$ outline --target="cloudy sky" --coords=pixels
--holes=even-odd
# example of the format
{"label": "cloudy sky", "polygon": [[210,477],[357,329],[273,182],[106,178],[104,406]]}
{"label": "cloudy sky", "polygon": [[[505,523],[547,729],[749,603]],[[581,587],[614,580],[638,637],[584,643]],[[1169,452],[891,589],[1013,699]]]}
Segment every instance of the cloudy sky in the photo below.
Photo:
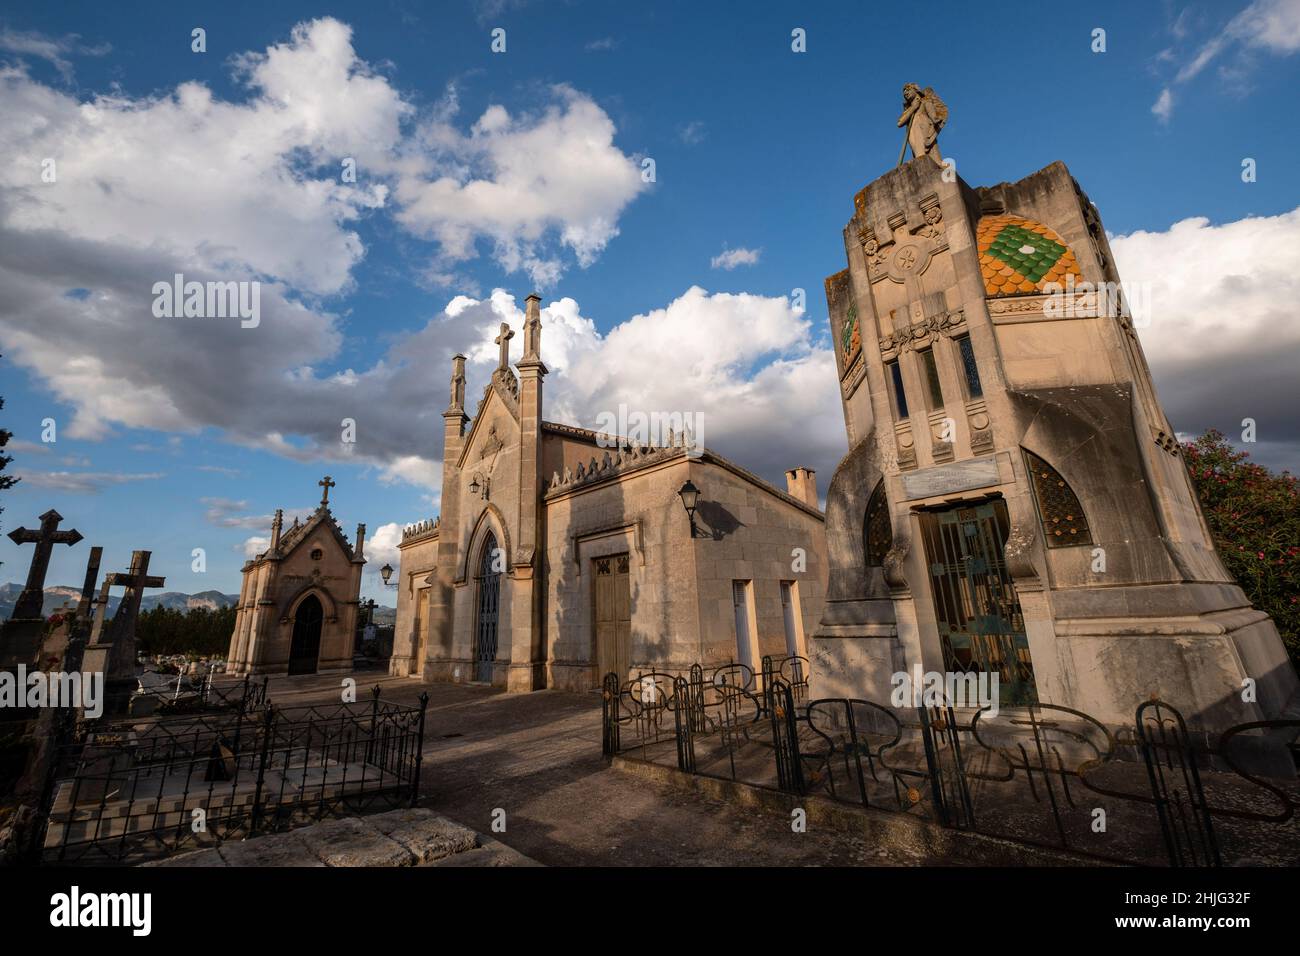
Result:
{"label": "cloudy sky", "polygon": [[[719,6],[511,0],[425,5],[381,0],[371,4],[8,4],[0,17],[0,387],[19,486],[3,496],[5,532],[53,506],[118,568],[135,548],[150,548],[169,589],[238,591],[238,565],[264,541],[273,509],[308,514],[326,472],[339,482],[330,499],[348,534],[365,520],[373,543],[365,593],[385,598],[372,569],[391,559],[400,526],[437,513],[449,356],[465,351],[475,397],[495,364],[495,326],[519,323],[526,294],[543,295],[548,418],[588,425],[618,406],[704,415],[706,443],[776,482],[794,464],[815,467],[823,490],[845,446],[821,281],[844,265],[840,234],[856,191],[897,161],[901,84],[934,85],[952,110],[942,147],[972,185],[1017,179],[1060,158],[1100,207],[1125,279],[1150,290],[1144,342],[1169,417],[1187,435],[1215,426],[1239,438],[1243,417],[1258,423],[1253,456],[1277,468],[1299,466],[1300,263],[1299,133],[1290,115],[1300,74],[1300,0],[1103,5],[1057,15],[1007,4],[1016,30],[991,29],[996,13],[854,4]],[[153,286],[180,273],[189,281],[259,281],[260,321],[155,316]],[[49,583],[79,583],[86,545],[56,555]],[[2,539],[0,581],[23,580],[29,553]],[[206,572],[191,570],[192,549],[205,549]],[[806,31],[806,53],[791,50],[792,30]],[[355,421],[355,443],[342,442],[342,420]]]}

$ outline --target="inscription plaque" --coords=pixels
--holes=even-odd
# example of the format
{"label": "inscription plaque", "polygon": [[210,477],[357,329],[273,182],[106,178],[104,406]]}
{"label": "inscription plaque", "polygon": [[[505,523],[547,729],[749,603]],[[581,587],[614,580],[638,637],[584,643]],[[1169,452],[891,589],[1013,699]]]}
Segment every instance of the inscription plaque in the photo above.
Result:
{"label": "inscription plaque", "polygon": [[1000,479],[996,459],[991,456],[937,466],[902,474],[902,481],[907,500],[954,493],[999,483]]}

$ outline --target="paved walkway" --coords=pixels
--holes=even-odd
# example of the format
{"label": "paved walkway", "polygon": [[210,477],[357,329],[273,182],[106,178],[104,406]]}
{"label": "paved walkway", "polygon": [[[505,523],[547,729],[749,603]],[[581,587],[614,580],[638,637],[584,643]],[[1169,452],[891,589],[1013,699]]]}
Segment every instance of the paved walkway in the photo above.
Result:
{"label": "paved walkway", "polygon": [[[355,675],[359,700],[376,682],[382,686],[382,699],[412,702],[426,689],[429,694],[420,805],[492,838],[546,865],[894,865],[943,864],[951,861],[878,848],[840,830],[810,828],[808,833],[793,833],[788,815],[766,809],[740,808],[694,793],[611,769],[601,756],[600,699],[596,693],[581,695],[549,691],[511,696],[492,688],[451,684],[427,684],[360,671]],[[337,701],[342,675],[272,678],[268,694],[276,705]],[[505,833],[493,830],[494,810],[505,810]]]}

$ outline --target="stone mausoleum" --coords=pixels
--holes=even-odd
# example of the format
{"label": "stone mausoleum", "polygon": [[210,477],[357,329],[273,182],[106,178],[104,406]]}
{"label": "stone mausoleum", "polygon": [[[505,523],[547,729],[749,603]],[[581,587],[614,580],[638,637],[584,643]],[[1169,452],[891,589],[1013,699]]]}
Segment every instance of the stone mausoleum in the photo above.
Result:
{"label": "stone mausoleum", "polygon": [[613,436],[544,420],[540,298],[527,297],[521,360],[509,367],[510,328],[501,326],[500,359],[471,421],[465,410],[465,358],[454,358],[450,405],[445,414],[441,516],[407,528],[402,540],[392,673],[440,681],[487,682],[519,692],[549,687],[591,690],[611,671],[626,679],[639,671],[685,672],[692,664],[740,662],[759,670],[762,656],[806,655],[806,638],[820,618],[826,571],[823,519],[811,470],[790,470],[785,492],[694,442],[688,415],[654,435]]}
{"label": "stone mausoleum", "polygon": [[288,529],[283,529],[283,511],[275,511],[268,548],[244,564],[235,625],[228,656],[227,673],[241,674],[297,674],[349,670],[352,666],[364,556],[365,524],[357,525],[355,547],[349,543],[329,508],[328,495],[335,483],[327,475],[320,483],[324,492],[319,506],[303,523],[296,519]]}
{"label": "stone mausoleum", "polygon": [[1271,618],[1252,607],[1216,554],[1173,428],[1161,408],[1097,209],[1059,161],[1014,183],[972,188],[939,158],[934,139],[947,114],[932,92],[909,85],[904,98],[913,157],[859,191],[844,236],[848,267],[825,280],[849,447],[828,488],[826,510],[830,572],[825,610],[812,641],[812,696],[889,699],[891,676],[900,671],[997,671],[1003,705],[1035,701],[1072,707],[1114,725],[1131,724],[1137,705],[1155,694],[1180,709],[1191,725],[1211,729],[1280,715],[1297,697],[1297,677]]}

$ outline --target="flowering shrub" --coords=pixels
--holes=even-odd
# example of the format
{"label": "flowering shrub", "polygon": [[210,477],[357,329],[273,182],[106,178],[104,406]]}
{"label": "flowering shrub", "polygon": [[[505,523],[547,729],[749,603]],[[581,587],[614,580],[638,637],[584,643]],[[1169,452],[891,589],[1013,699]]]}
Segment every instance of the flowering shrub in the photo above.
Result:
{"label": "flowering shrub", "polygon": [[1271,615],[1294,662],[1300,663],[1300,481],[1287,470],[1278,474],[1250,461],[1248,453],[1234,450],[1220,431],[1212,430],[1184,446],[1185,458],[1221,559],[1255,606]]}

